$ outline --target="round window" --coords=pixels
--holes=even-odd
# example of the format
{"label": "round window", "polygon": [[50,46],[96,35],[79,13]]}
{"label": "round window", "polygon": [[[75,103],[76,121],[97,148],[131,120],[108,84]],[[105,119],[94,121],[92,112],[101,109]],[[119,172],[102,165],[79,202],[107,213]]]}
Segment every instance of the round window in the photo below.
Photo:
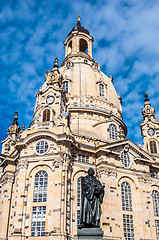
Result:
{"label": "round window", "polygon": [[47,142],[43,140],[44,141],[39,141],[36,146],[36,153],[40,155],[45,154],[48,150],[49,147],[48,142]]}
{"label": "round window", "polygon": [[121,158],[122,165],[127,168],[131,167],[130,166],[130,161],[129,154],[126,152],[124,152],[122,153],[120,158]]}

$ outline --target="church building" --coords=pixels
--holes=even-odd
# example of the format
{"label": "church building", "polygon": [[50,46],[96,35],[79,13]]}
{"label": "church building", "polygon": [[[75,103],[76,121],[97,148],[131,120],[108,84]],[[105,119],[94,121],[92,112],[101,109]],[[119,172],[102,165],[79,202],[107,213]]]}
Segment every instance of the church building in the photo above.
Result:
{"label": "church building", "polygon": [[143,146],[138,146],[126,137],[127,133],[127,128],[123,121],[121,104],[122,100],[113,85],[113,78],[104,74],[100,69],[100,65],[93,59],[92,50],[93,39],[88,30],[81,26],[79,17],[77,23],[73,28],[64,42],[65,50],[65,57],[59,69],[57,57],[51,70],[46,72],[44,84],[37,93],[33,119],[28,128],[20,127],[18,123],[18,113],[16,112],[12,123],[8,130],[7,138],[2,143],[2,152],[0,156],[0,240],[76,240],[79,221],[81,198],[81,177],[86,176],[89,168],[93,168],[96,176],[105,187],[105,193],[103,202],[101,206],[102,210],[100,225],[104,233],[103,240],[155,240],[159,238],[159,123],[155,115],[155,111],[149,102],[148,95],[145,93],[145,101],[142,111],[141,133],[144,142]]}

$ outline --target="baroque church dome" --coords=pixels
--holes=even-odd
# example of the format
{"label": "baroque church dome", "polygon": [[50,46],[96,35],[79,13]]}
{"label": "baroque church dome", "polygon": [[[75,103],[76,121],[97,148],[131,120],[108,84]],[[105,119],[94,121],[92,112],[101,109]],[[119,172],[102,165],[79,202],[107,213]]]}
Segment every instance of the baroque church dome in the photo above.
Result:
{"label": "baroque church dome", "polygon": [[[78,22],[69,34],[64,42],[65,48],[65,58],[61,65],[61,68],[58,68],[58,73],[60,77],[60,84],[59,86],[63,91],[66,97],[66,107],[65,111],[69,113],[70,128],[73,134],[91,137],[97,139],[101,139],[104,141],[111,141],[123,139],[126,137],[127,131],[126,127],[122,119],[122,114],[121,99],[114,88],[112,76],[108,77],[100,70],[100,65],[92,58],[92,45],[94,40],[92,36],[90,35],[88,30],[81,26],[80,20],[78,17]],[[48,87],[47,78],[53,70],[46,72],[46,80],[40,91],[45,92]],[[36,104],[34,118],[38,118],[42,109],[37,112],[37,102]],[[39,106],[45,107],[45,106],[40,103]],[[46,96],[41,93],[46,99]],[[31,124],[32,128],[35,125]]]}

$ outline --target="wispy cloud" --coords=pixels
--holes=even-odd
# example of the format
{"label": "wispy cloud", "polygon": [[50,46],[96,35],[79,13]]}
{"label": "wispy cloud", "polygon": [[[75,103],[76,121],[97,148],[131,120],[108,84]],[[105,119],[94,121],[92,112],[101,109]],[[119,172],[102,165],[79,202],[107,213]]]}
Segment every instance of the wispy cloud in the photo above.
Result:
{"label": "wispy cloud", "polygon": [[19,120],[21,125],[24,121],[27,127],[32,119],[35,101],[35,95],[37,91],[43,83],[46,70],[51,69],[53,64],[53,59],[57,56],[61,63],[64,58],[64,49],[63,42],[70,31],[76,23],[77,15],[81,14],[82,25],[86,27],[95,38],[93,53],[94,59],[101,64],[101,68],[108,76],[113,75],[116,89],[123,99],[123,112],[124,120],[128,128],[128,137],[137,143],[141,140],[140,132],[141,110],[143,106],[144,92],[148,92],[152,104],[156,110],[156,114],[159,118],[159,111],[157,102],[159,101],[159,91],[157,87],[159,78],[159,20],[158,16],[159,8],[159,2],[154,0],[149,1],[145,0],[141,1],[133,0],[126,1],[122,0],[102,0],[98,1],[94,0],[90,1],[83,0],[79,1],[49,0],[4,1],[2,0],[0,4],[0,44],[1,48],[0,63],[1,68],[0,89],[0,139],[3,140],[6,136],[7,129],[11,123],[15,110],[19,111]]}

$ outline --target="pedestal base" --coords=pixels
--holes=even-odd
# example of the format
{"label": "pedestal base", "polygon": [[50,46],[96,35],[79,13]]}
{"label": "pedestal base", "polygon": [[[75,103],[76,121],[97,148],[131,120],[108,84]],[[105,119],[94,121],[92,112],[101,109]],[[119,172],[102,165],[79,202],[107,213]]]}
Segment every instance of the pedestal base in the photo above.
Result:
{"label": "pedestal base", "polygon": [[78,239],[81,240],[102,240],[103,234],[103,232],[101,228],[84,228],[82,229],[81,229],[77,231]]}

